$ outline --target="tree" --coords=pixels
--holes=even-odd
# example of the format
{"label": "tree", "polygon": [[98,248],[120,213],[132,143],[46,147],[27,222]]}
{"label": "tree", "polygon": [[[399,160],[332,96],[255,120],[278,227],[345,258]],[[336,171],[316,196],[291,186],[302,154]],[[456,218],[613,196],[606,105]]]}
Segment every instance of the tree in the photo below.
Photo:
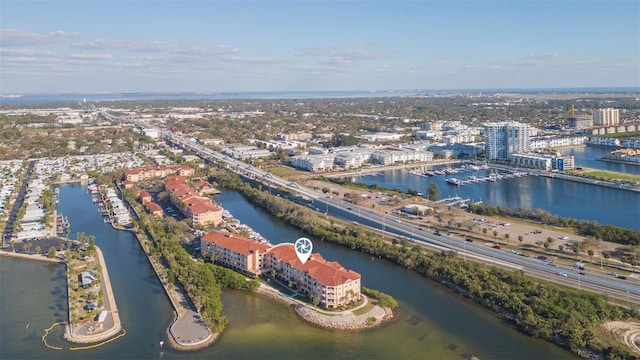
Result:
{"label": "tree", "polygon": [[519,243],[520,241],[521,245],[524,239],[522,235],[519,235],[518,237]]}
{"label": "tree", "polygon": [[35,252],[38,254],[40,254],[41,250],[41,246],[37,245],[35,248]]}
{"label": "tree", "polygon": [[493,235],[496,241],[497,241],[498,232],[499,231],[495,230],[493,231]]}
{"label": "tree", "polygon": [[56,255],[57,254],[56,249],[54,246],[51,246],[48,251],[48,257],[50,258],[54,258]]}
{"label": "tree", "polygon": [[564,251],[564,247],[563,245],[559,245],[558,248],[561,253],[565,252]]}
{"label": "tree", "polygon": [[593,249],[589,249],[587,252],[590,258],[591,263],[592,262],[592,258],[594,254],[594,250]]}
{"label": "tree", "polygon": [[482,231],[484,235],[486,241],[486,235],[488,231],[488,230],[487,228],[483,228]]}
{"label": "tree", "polygon": [[504,237],[507,241],[507,244],[509,244],[509,240],[510,236],[507,232],[506,234],[505,232]]}
{"label": "tree", "polygon": [[578,245],[574,244],[572,247],[572,249],[576,256],[576,261],[578,258],[578,256],[580,249]]}
{"label": "tree", "polygon": [[434,183],[430,184],[427,191],[429,201],[437,201],[439,198],[441,194],[441,193],[437,185],[438,184],[436,184]]}

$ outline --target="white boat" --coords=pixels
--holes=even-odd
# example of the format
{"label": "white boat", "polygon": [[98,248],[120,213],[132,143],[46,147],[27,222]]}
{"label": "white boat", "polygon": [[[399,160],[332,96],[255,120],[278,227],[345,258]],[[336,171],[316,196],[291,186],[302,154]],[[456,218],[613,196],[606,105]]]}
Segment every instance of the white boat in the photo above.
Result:
{"label": "white boat", "polygon": [[456,178],[450,178],[445,181],[449,184],[450,184],[458,186],[462,185],[462,181]]}

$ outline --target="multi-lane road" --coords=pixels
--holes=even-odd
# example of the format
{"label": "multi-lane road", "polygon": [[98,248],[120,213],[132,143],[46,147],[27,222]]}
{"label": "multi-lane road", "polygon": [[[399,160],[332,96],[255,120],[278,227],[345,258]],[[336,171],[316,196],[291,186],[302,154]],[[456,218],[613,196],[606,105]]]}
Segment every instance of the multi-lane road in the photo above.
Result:
{"label": "multi-lane road", "polygon": [[366,226],[403,237],[414,243],[438,247],[455,251],[465,259],[471,259],[514,269],[519,269],[531,276],[577,288],[603,294],[629,302],[640,303],[640,283],[635,279],[621,279],[596,270],[579,271],[567,265],[558,265],[537,259],[530,258],[475,242],[469,242],[451,235],[435,233],[395,216],[378,212],[336,199],[321,192],[307,188],[289,180],[283,179],[269,173],[205,147],[177,134],[166,132],[162,135],[168,141],[209,161],[219,162],[244,176],[263,181],[271,187],[287,189],[296,195],[310,200],[310,206],[318,211],[348,220],[359,226]]}

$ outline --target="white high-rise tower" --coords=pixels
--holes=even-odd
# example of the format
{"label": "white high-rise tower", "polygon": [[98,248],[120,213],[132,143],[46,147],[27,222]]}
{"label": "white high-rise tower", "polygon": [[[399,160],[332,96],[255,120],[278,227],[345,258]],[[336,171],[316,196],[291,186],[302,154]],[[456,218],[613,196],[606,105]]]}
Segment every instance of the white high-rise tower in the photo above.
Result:
{"label": "white high-rise tower", "polygon": [[619,110],[612,108],[605,108],[596,110],[594,114],[593,121],[594,125],[599,126],[604,126],[615,125],[619,124]]}
{"label": "white high-rise tower", "polygon": [[531,130],[530,126],[526,124],[510,121],[512,122],[504,122],[486,123],[484,126],[485,150],[485,155],[488,160],[509,160],[512,153],[526,153],[529,149],[529,141]]}

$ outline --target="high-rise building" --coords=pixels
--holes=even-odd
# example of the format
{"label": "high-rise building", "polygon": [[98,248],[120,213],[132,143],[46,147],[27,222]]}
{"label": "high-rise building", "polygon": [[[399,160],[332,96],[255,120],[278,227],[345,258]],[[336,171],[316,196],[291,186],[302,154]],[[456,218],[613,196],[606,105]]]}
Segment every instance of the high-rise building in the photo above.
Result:
{"label": "high-rise building", "polygon": [[593,121],[595,126],[604,126],[615,125],[619,124],[619,110],[612,108],[605,108],[596,110],[594,114]]}
{"label": "high-rise building", "polygon": [[529,150],[529,140],[531,132],[530,126],[526,124],[510,121],[512,122],[504,122],[486,123],[484,126],[485,150],[485,155],[488,160],[509,160],[511,154],[516,153],[520,154],[525,153]]}
{"label": "high-rise building", "polygon": [[588,128],[592,126],[593,126],[593,116],[591,115],[571,115],[573,116],[567,118],[567,123],[568,127],[577,129],[581,129]]}

